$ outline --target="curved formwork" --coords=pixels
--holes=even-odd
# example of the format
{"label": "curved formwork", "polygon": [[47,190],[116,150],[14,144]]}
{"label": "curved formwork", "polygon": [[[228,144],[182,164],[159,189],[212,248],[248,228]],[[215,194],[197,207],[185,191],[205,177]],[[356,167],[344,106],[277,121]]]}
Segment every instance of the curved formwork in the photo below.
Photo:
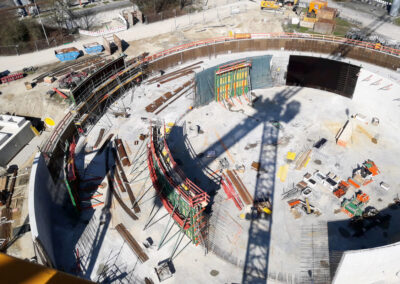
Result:
{"label": "curved formwork", "polygon": [[174,220],[185,232],[195,245],[204,244],[206,219],[204,217],[203,213],[209,202],[209,196],[201,189],[185,176],[179,168],[172,156],[165,139],[165,132],[161,135],[161,126],[152,126],[150,129],[150,140],[148,148],[148,166],[153,185],[158,193],[163,205]]}

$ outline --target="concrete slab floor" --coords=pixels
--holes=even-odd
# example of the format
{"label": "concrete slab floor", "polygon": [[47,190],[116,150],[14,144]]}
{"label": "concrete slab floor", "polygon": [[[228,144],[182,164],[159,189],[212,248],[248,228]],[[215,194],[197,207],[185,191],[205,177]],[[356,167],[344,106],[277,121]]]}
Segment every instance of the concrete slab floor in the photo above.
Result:
{"label": "concrete slab floor", "polygon": [[[309,197],[309,202],[321,212],[320,216],[308,215],[299,210],[301,218],[295,219],[286,200],[282,200],[281,194],[303,178],[304,174],[319,171],[324,174],[332,171],[343,180],[352,175],[352,170],[367,159],[374,160],[382,172],[374,182],[362,188],[370,197],[369,205],[384,211],[397,193],[399,170],[396,158],[400,153],[397,143],[399,132],[398,113],[385,114],[384,108],[389,108],[398,90],[398,86],[387,92],[383,93],[360,81],[354,93],[353,100],[320,90],[306,88],[278,87],[253,91],[259,99],[251,106],[238,104],[230,111],[219,104],[214,103],[188,111],[193,102],[193,93],[189,93],[172,104],[158,116],[145,112],[144,107],[169,90],[174,90],[192,77],[188,76],[160,86],[144,84],[136,89],[128,91],[121,99],[112,105],[107,113],[94,127],[85,139],[88,148],[93,145],[101,128],[107,129],[104,138],[113,133],[124,141],[129,149],[128,153],[133,165],[124,168],[140,207],[139,220],[132,222],[119,205],[113,202],[104,226],[100,221],[103,212],[101,206],[83,216],[87,224],[81,222],[69,248],[85,245],[89,249],[82,257],[82,271],[79,275],[96,280],[112,277],[126,283],[147,276],[155,280],[154,268],[158,262],[170,257],[176,243],[180,244],[173,259],[176,270],[175,276],[164,283],[178,283],[190,281],[195,283],[214,282],[242,282],[244,269],[254,279],[264,278],[272,282],[289,282],[310,281],[310,272],[316,282],[330,282],[332,261],[331,251],[377,245],[375,240],[386,234],[385,243],[393,241],[400,232],[396,224],[398,217],[395,210],[389,212],[391,219],[385,222],[385,226],[373,226],[361,236],[356,236],[344,213],[334,213],[340,206],[340,200],[331,193],[327,187],[318,183]],[[178,239],[179,229],[168,222],[167,211],[161,206],[148,176],[146,157],[146,142],[138,139],[139,135],[148,133],[149,119],[156,119],[176,123],[168,139],[174,159],[179,160],[184,172],[202,188],[213,196],[212,212],[221,219],[213,224],[214,251],[204,256],[204,248],[187,244],[188,238]],[[251,194],[256,196],[266,194],[273,202],[272,216],[265,219],[251,219],[251,206],[239,211],[220,188],[203,172],[205,164],[212,171],[218,170],[221,158],[226,158],[231,169],[241,168],[245,171],[237,173]],[[355,119],[350,120],[356,130],[359,125],[379,141],[375,145],[364,131],[353,130],[351,146],[344,148],[335,144],[335,135],[349,116],[360,112],[370,118],[377,116],[381,122],[378,126],[366,125]],[[122,222],[141,245],[150,236],[156,245],[144,250],[150,259],[141,265],[113,227]],[[94,158],[95,154],[84,156],[85,173],[87,178],[95,176],[104,171],[105,156]],[[286,161],[288,151],[298,154],[312,148],[310,161],[304,169],[296,170],[294,164]],[[196,155],[211,150],[215,150],[215,157],[195,159],[182,145],[184,132]],[[285,164],[289,165],[287,178],[283,183],[276,176],[278,169]],[[260,174],[250,168],[253,161],[258,161],[268,170]],[[112,112],[123,109],[131,113],[129,118],[113,117]],[[327,144],[319,150],[312,149],[313,144],[321,138],[327,138]],[[71,273],[74,268],[73,259],[64,259],[65,269]],[[156,250],[165,230],[170,231],[167,236],[168,243]],[[59,228],[58,232],[71,237],[71,227]],[[385,191],[378,186],[382,180],[391,185],[391,190]],[[366,78],[370,73],[363,69],[359,78]],[[344,197],[349,198],[355,193],[352,188]],[[121,194],[122,199],[129,205],[128,195]],[[197,133],[197,124],[204,133]],[[280,122],[279,130],[273,122]],[[381,104],[379,109],[375,104],[376,100]],[[272,135],[277,143],[271,143]]]}

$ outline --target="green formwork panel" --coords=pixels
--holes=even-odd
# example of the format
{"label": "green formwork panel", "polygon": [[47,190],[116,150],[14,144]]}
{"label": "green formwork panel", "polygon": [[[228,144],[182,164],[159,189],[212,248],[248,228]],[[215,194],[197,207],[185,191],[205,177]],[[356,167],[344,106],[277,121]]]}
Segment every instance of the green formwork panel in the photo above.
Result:
{"label": "green formwork panel", "polygon": [[177,207],[174,209],[179,212],[180,215],[186,218],[190,218],[190,228],[185,231],[186,235],[191,239],[193,243],[198,243],[195,239],[195,229],[192,225],[197,221],[198,217],[194,217],[197,213],[196,208],[190,207],[188,203],[180,196],[173,186],[170,185],[168,181],[165,177],[163,172],[158,166],[156,159],[153,156],[153,163],[157,177],[159,183],[162,189],[162,192],[164,195],[172,205],[173,207]]}
{"label": "green formwork panel", "polygon": [[218,101],[225,99],[228,99],[234,97],[238,97],[248,93],[249,89],[249,68],[247,67],[228,72],[220,75],[215,73],[215,100]]}
{"label": "green formwork panel", "polygon": [[211,67],[195,74],[195,80],[196,84],[195,93],[195,106],[202,106],[207,104],[215,100],[216,96],[217,84],[215,76],[215,73],[221,65],[228,64],[234,62],[238,60],[252,60],[252,65],[249,71],[249,81],[252,88],[245,90],[246,93],[252,90],[272,87],[274,85],[273,80],[271,74],[271,63],[272,55],[263,55],[261,56],[245,57],[237,59],[233,61],[229,61],[224,63],[217,66]]}

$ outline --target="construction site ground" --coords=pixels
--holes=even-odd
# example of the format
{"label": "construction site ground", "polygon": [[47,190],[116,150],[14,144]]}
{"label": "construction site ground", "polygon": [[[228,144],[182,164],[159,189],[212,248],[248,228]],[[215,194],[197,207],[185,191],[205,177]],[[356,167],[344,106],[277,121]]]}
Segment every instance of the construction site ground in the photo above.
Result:
{"label": "construction site ground", "polygon": [[[270,282],[309,280],[311,271],[315,278],[328,280],[343,250],[358,249],[392,243],[400,240],[398,208],[391,204],[398,193],[400,172],[396,158],[400,151],[397,145],[400,118],[397,112],[385,112],[386,108],[398,103],[400,89],[396,83],[391,90],[385,91],[367,82],[358,85],[352,100],[316,89],[280,87],[253,91],[258,99],[251,108],[242,98],[230,111],[216,102],[192,110],[194,92],[189,92],[171,104],[157,116],[145,111],[145,107],[167,91],[175,89],[193,77],[189,75],[159,86],[144,84],[136,89],[127,91],[123,99],[118,101],[92,130],[86,139],[81,139],[78,159],[82,176],[88,179],[105,173],[105,155],[83,154],[83,149],[94,145],[101,127],[106,129],[104,137],[113,132],[132,149],[128,154],[134,165],[125,170],[141,209],[138,221],[132,221],[113,198],[110,214],[106,214],[101,205],[83,213],[79,222],[70,216],[59,218],[55,240],[60,246],[56,256],[64,270],[96,281],[119,280],[128,284],[147,276],[155,280],[154,267],[161,261],[172,255],[176,271],[175,276],[164,283],[199,282],[242,282],[243,270],[254,259],[248,243],[258,243],[258,251],[267,251],[258,260],[258,270],[266,275]],[[148,133],[149,119],[158,119],[175,124],[168,139],[174,157],[179,160],[185,173],[204,190],[212,194],[214,217],[218,212],[221,223],[212,223],[214,250],[205,255],[203,247],[191,245],[188,238],[181,235],[176,224],[167,235],[168,243],[156,250],[170,218],[159,201],[148,174],[146,158],[146,141],[138,140],[139,135]],[[219,8],[210,5],[210,10],[148,25],[141,24],[117,34],[130,45],[124,52],[130,57],[146,52],[152,53],[196,40],[228,35],[229,31],[261,33],[283,31],[282,22],[294,15],[288,9],[283,14],[260,11],[258,2],[247,1],[231,3],[221,0]],[[373,182],[361,189],[370,196],[369,206],[373,206],[389,217],[374,223],[362,234],[348,224],[349,217],[342,212],[335,213],[341,203],[326,187],[319,184],[313,189],[308,201],[320,210],[321,216],[308,215],[298,209],[301,216],[291,211],[286,200],[281,200],[281,194],[300,181],[305,173],[318,170],[324,174],[332,172],[344,179],[351,176],[352,170],[367,159],[374,160],[382,172]],[[28,66],[42,66],[37,72],[15,82],[0,85],[0,112],[44,118],[51,117],[57,122],[66,114],[69,104],[56,94],[51,98],[45,93],[58,85],[42,83],[27,91],[24,84],[40,74],[63,65],[54,57],[54,48],[20,56],[0,57],[0,70],[16,71]],[[266,194],[272,201],[272,216],[259,220],[249,206],[239,211],[223,191],[210,181],[202,166],[206,165],[213,171],[220,169],[220,161],[223,157],[228,161],[230,169],[235,169],[251,194],[263,192],[263,182],[273,187],[273,195]],[[30,258],[34,255],[30,233],[24,231],[27,220],[27,198],[26,181],[18,181],[13,204],[13,244],[6,253],[23,258]],[[377,19],[381,14],[367,9],[354,11],[352,2],[344,5],[330,1],[330,6],[339,8],[342,16],[355,19],[369,29],[395,39],[400,39],[399,29],[386,21]],[[354,129],[351,146],[343,148],[335,144],[334,136],[348,118],[358,112],[370,117],[377,116],[381,122],[379,126],[365,125],[353,119]],[[30,165],[34,154],[51,129],[36,137],[11,162],[20,166],[22,176]],[[299,154],[312,147],[313,143],[323,137],[329,141],[321,150],[313,150],[308,165],[301,170],[294,170],[294,164],[286,161],[288,151]],[[114,228],[122,222],[149,256],[149,260],[142,265]],[[215,157],[194,159],[187,152],[183,143],[183,129],[196,154],[206,154],[210,147],[217,151]],[[262,239],[253,239],[249,232],[254,223],[269,226]],[[257,172],[250,165],[258,161],[268,161],[272,156],[272,170]],[[231,60],[234,56],[226,55],[203,63],[203,69]],[[278,146],[266,145],[262,133],[277,133]],[[101,38],[83,38],[64,47],[75,46],[81,49],[83,44],[95,41],[102,42]],[[375,66],[381,76],[372,74],[388,82],[400,80]],[[283,182],[276,176],[280,167],[289,164],[287,179]],[[113,112],[128,111],[130,118],[114,117]],[[150,236],[155,243],[147,249],[141,244]],[[359,79],[364,79],[371,75],[370,71],[362,69]],[[391,186],[387,192],[378,185],[383,181]],[[349,199],[354,192],[352,188],[345,197]],[[377,137],[378,144],[372,143],[370,137]],[[262,156],[263,150],[268,150],[268,158]],[[125,192],[123,199],[128,205],[129,199]],[[100,196],[97,202],[105,202],[104,196]],[[281,128],[276,130],[276,122],[280,122]],[[77,262],[76,251],[77,247],[80,255]],[[106,189],[99,189],[99,193],[105,194]],[[197,133],[197,124],[203,133]]]}
{"label": "construction site ground", "polygon": [[[399,131],[398,114],[385,115],[384,108],[397,99],[398,85],[389,90],[382,90],[368,82],[359,81],[352,100],[338,95],[315,89],[291,87],[277,87],[252,91],[257,99],[251,107],[243,98],[229,110],[220,103],[214,102],[192,110],[194,91],[189,91],[157,115],[146,112],[145,107],[168,91],[178,88],[194,76],[190,74],[164,84],[144,84],[133,90],[126,91],[125,95],[112,106],[86,137],[78,142],[77,167],[82,180],[105,175],[105,152],[89,151],[96,141],[101,128],[105,129],[104,140],[111,133],[124,141],[132,165],[124,169],[140,208],[139,220],[133,222],[113,198],[109,215],[102,204],[83,212],[80,223],[66,217],[56,228],[56,243],[64,243],[57,253],[57,259],[65,270],[94,280],[117,279],[127,283],[145,277],[156,279],[154,269],[158,262],[171,257],[176,270],[175,276],[164,283],[197,282],[241,282],[244,269],[252,266],[272,282],[309,280],[311,272],[315,280],[329,281],[334,260],[331,252],[382,245],[396,241],[400,232],[397,225],[399,216],[395,208],[389,207],[398,193],[400,169],[397,165]],[[214,249],[206,255],[203,246],[194,246],[187,237],[180,233],[176,224],[170,229],[172,222],[152,186],[147,167],[147,140],[139,139],[140,134],[148,134],[150,120],[174,124],[167,140],[174,158],[181,166],[185,174],[212,197],[210,224]],[[319,210],[320,216],[308,215],[299,208],[295,214],[288,205],[288,199],[282,201],[282,194],[303,179],[304,175],[318,170],[325,175],[332,172],[344,180],[351,176],[353,169],[368,159],[374,160],[381,172],[372,183],[361,189],[371,197],[368,204],[390,216],[356,237],[356,230],[349,225],[349,217],[340,210],[340,200],[325,186],[318,182],[309,197],[310,204]],[[236,170],[253,199],[261,195],[272,200],[272,216],[257,217],[250,205],[239,211],[221,188],[213,182],[206,169],[220,174],[222,158],[231,170]],[[352,118],[353,130],[350,146],[344,148],[335,144],[335,135],[350,116],[358,113],[379,118],[379,126],[368,125]],[[142,265],[114,228],[122,222],[150,258]],[[311,159],[303,169],[295,170],[295,162],[286,161],[287,153],[292,151],[298,155],[311,149]],[[204,68],[230,60],[227,54],[216,61],[204,61]],[[283,182],[277,176],[280,167],[289,164],[287,176]],[[249,233],[254,225],[267,227],[264,233],[256,236]],[[317,150],[311,146],[322,137],[327,139],[326,146]],[[91,202],[104,202],[106,187],[95,192],[101,196]],[[372,72],[362,69],[358,80],[366,79]],[[143,244],[149,236],[154,244],[146,249]],[[378,185],[383,181],[391,186],[387,192]],[[260,172],[252,169],[252,162],[260,162]],[[356,192],[352,187],[344,197],[349,199]],[[122,200],[129,205],[127,193],[121,193]],[[129,117],[114,117],[119,112],[127,112]],[[196,156],[190,153],[185,139],[191,145]],[[74,254],[77,248],[80,254],[78,263]],[[371,143],[371,137],[377,138],[378,144]],[[165,242],[157,249],[166,233]],[[80,188],[90,187],[86,182]],[[257,244],[252,249],[249,244]],[[235,57],[252,55],[244,54]]]}

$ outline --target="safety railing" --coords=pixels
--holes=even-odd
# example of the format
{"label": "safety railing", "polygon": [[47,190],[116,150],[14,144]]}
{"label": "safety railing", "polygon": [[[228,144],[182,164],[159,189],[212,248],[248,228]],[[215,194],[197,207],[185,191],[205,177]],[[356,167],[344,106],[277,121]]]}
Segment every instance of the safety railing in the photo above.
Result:
{"label": "safety railing", "polygon": [[219,37],[203,40],[196,41],[178,46],[156,53],[145,58],[144,61],[148,62],[189,49],[197,47],[206,46],[212,44],[234,41],[258,39],[300,39],[332,42],[360,47],[396,56],[400,56],[400,50],[384,46],[378,43],[365,42],[336,36],[315,34],[295,33],[252,33],[245,36],[237,36]]}

